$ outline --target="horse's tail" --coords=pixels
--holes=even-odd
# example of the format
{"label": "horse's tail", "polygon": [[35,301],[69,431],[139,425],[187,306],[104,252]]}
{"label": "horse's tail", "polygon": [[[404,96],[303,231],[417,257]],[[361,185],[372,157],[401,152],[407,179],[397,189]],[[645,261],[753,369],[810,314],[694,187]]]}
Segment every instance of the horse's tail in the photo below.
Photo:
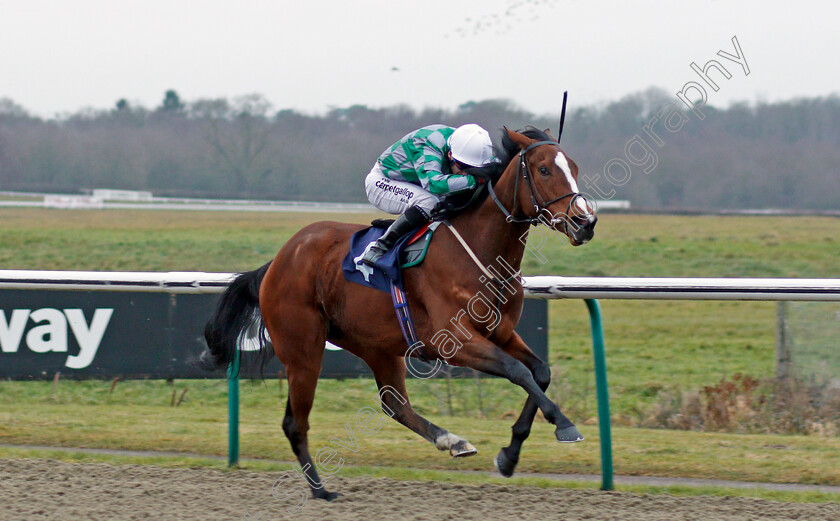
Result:
{"label": "horse's tail", "polygon": [[[213,314],[205,327],[205,337],[207,348],[197,361],[197,365],[203,369],[211,371],[228,366],[236,355],[238,342],[259,313],[259,287],[271,263],[269,262],[259,269],[241,274],[235,278],[221,296]],[[267,344],[261,327],[258,336],[261,348],[265,348]]]}

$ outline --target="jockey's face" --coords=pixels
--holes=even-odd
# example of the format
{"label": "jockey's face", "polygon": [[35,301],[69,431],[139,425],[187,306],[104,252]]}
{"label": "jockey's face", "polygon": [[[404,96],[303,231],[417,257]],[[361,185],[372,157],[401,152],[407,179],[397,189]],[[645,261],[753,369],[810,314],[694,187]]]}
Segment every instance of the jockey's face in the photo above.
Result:
{"label": "jockey's face", "polygon": [[465,171],[465,167],[462,168],[462,165],[452,157],[451,153],[448,153],[448,157],[450,165],[450,170],[452,174],[457,175],[467,175]]}

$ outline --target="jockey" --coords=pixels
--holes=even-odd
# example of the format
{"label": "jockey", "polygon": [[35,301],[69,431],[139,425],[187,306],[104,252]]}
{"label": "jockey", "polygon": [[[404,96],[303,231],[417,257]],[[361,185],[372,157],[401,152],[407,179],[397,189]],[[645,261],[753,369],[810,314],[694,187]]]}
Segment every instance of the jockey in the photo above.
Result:
{"label": "jockey", "polygon": [[446,195],[472,189],[476,186],[476,179],[465,172],[470,168],[483,166],[494,161],[492,142],[486,130],[476,124],[467,124],[456,128],[440,125],[429,125],[409,133],[385,151],[378,159],[365,180],[366,193],[371,203],[379,209],[390,214],[401,214],[379,239],[368,250],[361,260],[371,267],[405,234],[429,222],[432,209]]}

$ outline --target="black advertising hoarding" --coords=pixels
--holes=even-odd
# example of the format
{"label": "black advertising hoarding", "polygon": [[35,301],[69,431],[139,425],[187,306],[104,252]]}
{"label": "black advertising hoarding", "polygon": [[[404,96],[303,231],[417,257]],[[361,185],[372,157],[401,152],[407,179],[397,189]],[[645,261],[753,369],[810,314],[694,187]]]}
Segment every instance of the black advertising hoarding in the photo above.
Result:
{"label": "black advertising hoarding", "polygon": [[[68,377],[91,378],[95,377],[156,378],[203,376],[186,363],[189,355],[200,351],[199,339],[191,339],[190,335],[200,331],[200,312],[207,316],[217,295],[179,295],[156,293],[2,290],[0,294],[0,308],[5,316],[0,316],[0,376],[19,379],[52,377],[56,372]],[[199,301],[187,302],[191,297],[206,301],[206,311],[202,310]]]}
{"label": "black advertising hoarding", "polygon": [[[218,294],[178,294],[134,292],[16,290],[1,290],[0,299],[0,378],[23,379],[50,379],[58,372],[66,378],[211,378],[225,377],[224,372],[207,373],[189,364],[204,350],[203,329],[218,298]],[[540,358],[547,359],[547,301],[526,299],[524,312],[517,330]],[[322,368],[323,377],[349,377],[372,374],[363,361],[338,348],[326,350]],[[252,361],[257,353],[246,351],[242,377],[261,377],[260,371]],[[282,367],[273,355],[263,374],[268,377],[277,374]]]}

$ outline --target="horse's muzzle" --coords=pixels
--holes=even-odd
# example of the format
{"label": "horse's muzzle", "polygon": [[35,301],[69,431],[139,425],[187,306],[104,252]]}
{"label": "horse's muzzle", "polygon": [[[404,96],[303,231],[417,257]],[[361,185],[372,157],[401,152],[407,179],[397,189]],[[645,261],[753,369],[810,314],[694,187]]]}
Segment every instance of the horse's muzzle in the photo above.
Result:
{"label": "horse's muzzle", "polygon": [[566,232],[572,241],[573,245],[580,245],[588,243],[594,236],[594,228],[598,219],[594,214],[589,214],[585,216],[576,216],[566,221]]}

